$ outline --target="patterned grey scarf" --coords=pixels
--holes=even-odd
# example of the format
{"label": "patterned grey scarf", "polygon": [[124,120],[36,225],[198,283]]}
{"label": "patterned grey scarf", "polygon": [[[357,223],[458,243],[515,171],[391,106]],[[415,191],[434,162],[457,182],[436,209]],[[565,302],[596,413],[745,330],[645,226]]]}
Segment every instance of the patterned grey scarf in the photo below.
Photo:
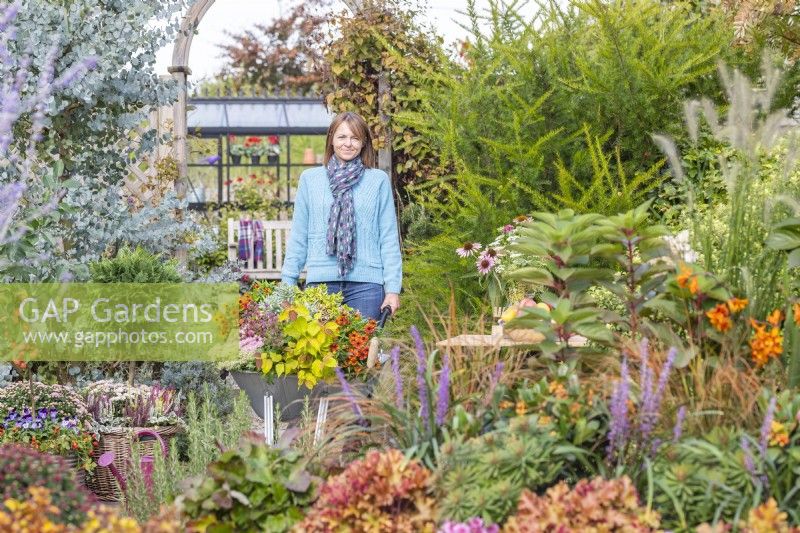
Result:
{"label": "patterned grey scarf", "polygon": [[331,210],[328,223],[326,253],[337,257],[339,274],[342,278],[353,268],[356,254],[356,245],[355,216],[352,189],[364,174],[365,168],[359,156],[342,164],[335,156],[330,159],[327,168],[329,183],[334,200]]}

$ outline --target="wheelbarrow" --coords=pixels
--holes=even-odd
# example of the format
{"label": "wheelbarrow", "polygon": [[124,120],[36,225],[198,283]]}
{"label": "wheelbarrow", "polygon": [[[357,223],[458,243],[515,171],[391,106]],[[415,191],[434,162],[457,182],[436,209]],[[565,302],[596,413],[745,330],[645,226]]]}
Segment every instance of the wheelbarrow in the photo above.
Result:
{"label": "wheelbarrow", "polygon": [[[102,454],[98,459],[97,464],[101,467],[108,467],[114,477],[117,481],[123,494],[127,491],[127,481],[123,475],[116,467],[113,463],[115,458],[115,454],[112,450]],[[151,494],[153,482],[152,476],[154,465],[154,455],[144,455],[140,457],[140,467],[147,492]],[[134,441],[141,441],[143,437],[153,437],[160,445],[163,457],[167,458],[168,450],[167,444],[159,434],[151,430],[143,429],[136,432],[134,436]]]}

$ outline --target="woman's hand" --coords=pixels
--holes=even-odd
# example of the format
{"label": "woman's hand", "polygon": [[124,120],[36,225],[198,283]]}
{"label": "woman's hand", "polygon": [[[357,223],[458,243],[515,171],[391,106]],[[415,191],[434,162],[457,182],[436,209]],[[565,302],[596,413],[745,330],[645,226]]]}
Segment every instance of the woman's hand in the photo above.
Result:
{"label": "woman's hand", "polygon": [[399,295],[396,293],[387,293],[383,302],[380,307],[381,310],[387,306],[391,308],[392,316],[398,310],[400,306]]}

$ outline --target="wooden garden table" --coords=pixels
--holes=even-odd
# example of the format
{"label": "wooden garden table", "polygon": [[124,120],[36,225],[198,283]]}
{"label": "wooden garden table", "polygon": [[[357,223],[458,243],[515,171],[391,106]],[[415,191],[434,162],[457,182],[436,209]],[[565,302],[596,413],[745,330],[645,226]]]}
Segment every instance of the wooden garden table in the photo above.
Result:
{"label": "wooden garden table", "polygon": [[[441,347],[488,348],[519,347],[528,347],[535,346],[543,340],[544,336],[540,334],[538,339],[530,338],[526,340],[514,340],[503,334],[486,335],[474,334],[463,334],[437,342],[437,346]],[[586,338],[576,335],[571,338],[569,342],[570,346],[583,346],[588,342]]]}

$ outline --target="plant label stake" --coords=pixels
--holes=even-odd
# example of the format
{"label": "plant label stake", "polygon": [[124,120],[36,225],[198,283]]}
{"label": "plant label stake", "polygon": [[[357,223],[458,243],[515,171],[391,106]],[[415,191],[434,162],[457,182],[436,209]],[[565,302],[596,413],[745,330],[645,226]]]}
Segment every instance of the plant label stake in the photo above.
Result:
{"label": "plant label stake", "polygon": [[321,398],[319,403],[313,443],[316,445],[322,440],[324,433],[324,428],[327,416],[329,401],[330,400],[326,397]]}
{"label": "plant label stake", "polygon": [[264,437],[268,446],[272,446],[274,442],[274,417],[273,396],[268,394],[264,396]]}

